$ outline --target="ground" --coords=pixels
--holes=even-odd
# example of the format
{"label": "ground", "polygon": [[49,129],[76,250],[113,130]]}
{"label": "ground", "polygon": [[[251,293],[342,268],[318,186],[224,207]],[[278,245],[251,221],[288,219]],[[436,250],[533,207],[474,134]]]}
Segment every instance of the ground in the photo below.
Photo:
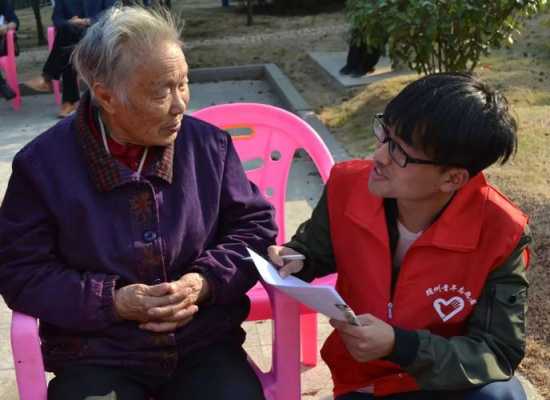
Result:
{"label": "ground", "polygon": [[[173,0],[175,14],[186,20],[183,36],[188,45],[187,56],[191,67],[221,66],[264,63],[276,63],[287,75],[324,122],[353,156],[360,157],[368,155],[372,145],[368,129],[370,117],[383,109],[386,102],[408,82],[417,78],[415,74],[400,76],[359,89],[345,90],[334,85],[307,56],[308,50],[345,50],[347,46],[345,16],[342,10],[332,10],[309,16],[279,16],[255,15],[253,27],[246,27],[246,14],[238,11],[236,5],[224,10],[216,0]],[[484,58],[475,72],[503,92],[509,99],[513,110],[519,121],[519,148],[516,158],[506,165],[491,168],[488,173],[492,181],[531,216],[530,225],[535,239],[529,276],[531,282],[528,321],[527,355],[519,368],[538,389],[543,398],[550,398],[550,277],[548,270],[550,263],[550,100],[550,13],[546,12],[531,20],[512,48],[499,50]],[[30,10],[24,10],[20,13],[22,21],[21,44],[25,48],[34,46],[34,23]],[[29,77],[39,72],[40,62],[20,66],[21,76]],[[51,12],[49,8],[43,8],[44,22],[48,23]]]}

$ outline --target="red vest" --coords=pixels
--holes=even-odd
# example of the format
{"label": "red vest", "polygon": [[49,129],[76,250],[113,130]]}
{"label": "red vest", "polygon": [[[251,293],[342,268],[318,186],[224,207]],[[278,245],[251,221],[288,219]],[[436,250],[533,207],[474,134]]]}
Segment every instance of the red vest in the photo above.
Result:
{"label": "red vest", "polygon": [[[383,204],[383,200],[368,191],[368,182],[372,161],[357,160],[339,164],[334,167],[327,187],[329,216],[333,248],[338,272],[337,289],[344,299],[357,314],[370,313],[394,326],[409,330],[427,329],[435,334],[449,337],[463,334],[466,321],[481,293],[489,273],[509,256],[517,245],[527,223],[527,217],[499,192],[487,183],[482,173],[473,178],[458,192],[444,212],[413,244],[405,255],[392,298],[391,293],[391,254]],[[332,371],[335,396],[372,385],[376,396],[420,389],[413,377],[404,372],[397,364],[381,360],[364,363],[356,362],[347,351],[337,332],[332,332],[322,348],[322,357]]]}

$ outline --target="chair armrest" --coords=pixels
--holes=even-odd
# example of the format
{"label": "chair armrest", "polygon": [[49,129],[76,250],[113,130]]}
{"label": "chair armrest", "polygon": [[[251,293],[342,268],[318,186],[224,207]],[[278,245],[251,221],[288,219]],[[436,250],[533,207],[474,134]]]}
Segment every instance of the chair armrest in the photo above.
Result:
{"label": "chair armrest", "polygon": [[46,400],[47,396],[47,389],[46,380],[38,330],[38,324],[36,319],[27,315],[13,311],[12,317],[11,332],[11,340],[13,357],[19,394],[21,400]]}
{"label": "chair armrest", "polygon": [[6,34],[7,52],[7,57],[12,59],[15,60],[15,31],[11,30],[8,30]]}
{"label": "chair armrest", "polygon": [[275,398],[280,400],[295,399],[299,399],[301,389],[300,372],[300,304],[296,301],[279,290],[264,284],[264,286],[270,298],[273,315],[272,369],[272,373],[276,382],[278,382],[277,391]]}
{"label": "chair armrest", "polygon": [[51,51],[53,47],[55,39],[56,34],[56,30],[54,26],[50,26],[47,30],[47,34],[48,50]]}

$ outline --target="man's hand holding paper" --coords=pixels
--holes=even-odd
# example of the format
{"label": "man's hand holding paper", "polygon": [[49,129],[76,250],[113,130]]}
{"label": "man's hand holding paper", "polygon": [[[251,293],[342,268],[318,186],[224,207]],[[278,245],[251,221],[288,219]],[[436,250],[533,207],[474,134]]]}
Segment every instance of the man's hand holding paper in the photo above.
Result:
{"label": "man's hand holding paper", "polygon": [[301,255],[293,249],[287,247],[281,246],[269,246],[268,250],[268,254],[271,261],[277,268],[278,266],[280,276],[284,278],[290,275],[298,272],[302,269],[304,265],[303,261],[299,260],[284,260],[283,256],[290,255]]}
{"label": "man's hand holding paper", "polygon": [[392,326],[370,314],[365,314],[357,316],[361,326],[355,326],[345,322],[331,319],[330,324],[338,331],[345,346],[354,359],[359,362],[365,362],[382,358],[387,356],[393,351],[395,340],[395,334]]}
{"label": "man's hand holding paper", "polygon": [[[295,299],[299,302],[329,317],[330,318],[351,323],[358,323],[357,318],[351,309],[332,286],[326,285],[312,285],[294,276],[286,276],[284,279],[271,263],[248,248],[250,257],[264,282],[280,290]],[[304,264],[299,259],[285,262],[285,267],[290,264],[295,266]],[[284,255],[297,254],[295,251],[285,253],[279,252],[280,261],[284,262]]]}

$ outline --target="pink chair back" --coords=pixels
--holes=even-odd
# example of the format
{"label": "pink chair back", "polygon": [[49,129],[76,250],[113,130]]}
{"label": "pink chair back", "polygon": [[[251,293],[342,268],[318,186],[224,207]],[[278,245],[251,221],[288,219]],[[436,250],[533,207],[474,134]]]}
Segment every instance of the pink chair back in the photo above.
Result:
{"label": "pink chair back", "polygon": [[[281,244],[285,241],[285,201],[288,178],[295,152],[299,149],[305,150],[315,164],[323,182],[327,181],[334,161],[327,147],[315,131],[304,121],[295,115],[276,107],[262,104],[248,103],[238,103],[213,106],[195,112],[194,116],[211,123],[232,134],[234,144],[249,177],[272,204],[276,212],[275,218],[279,229],[276,243]],[[299,353],[301,344],[303,364],[314,366],[317,361],[317,317],[316,312],[300,305],[282,293],[267,293],[262,285],[258,284],[247,293],[251,301],[251,310],[247,320],[252,321],[269,319],[273,318],[272,370],[266,374],[257,371],[263,383],[264,390],[268,399],[283,399],[287,400],[300,398],[300,376]],[[334,284],[334,275],[323,279],[323,284]]]}
{"label": "pink chair back", "polygon": [[274,207],[276,212],[276,222],[279,228],[277,243],[281,245],[285,240],[285,203],[287,183],[295,152],[299,149],[305,150],[315,164],[323,182],[327,180],[334,162],[330,152],[323,141],[313,129],[304,121],[292,113],[273,106],[253,103],[237,103],[212,106],[195,112],[194,116],[211,123],[231,133],[237,151],[245,167],[249,164],[257,164],[247,171],[247,175],[251,181],[255,183]]}
{"label": "pink chair back", "polygon": [[15,33],[13,30],[9,30],[6,34],[7,52],[7,56],[0,57],[0,68],[4,71],[5,75],[6,82],[15,93],[16,97],[12,101],[12,106],[14,110],[18,110],[21,106],[21,98],[18,80],[17,77],[17,72],[15,50]]}

